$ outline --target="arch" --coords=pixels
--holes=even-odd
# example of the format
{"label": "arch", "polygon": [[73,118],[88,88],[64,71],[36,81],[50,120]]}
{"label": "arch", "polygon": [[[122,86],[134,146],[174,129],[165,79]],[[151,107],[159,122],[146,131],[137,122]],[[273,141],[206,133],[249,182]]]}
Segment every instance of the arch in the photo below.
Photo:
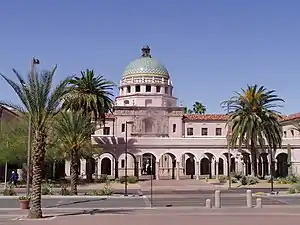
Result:
{"label": "arch", "polygon": [[200,161],[200,174],[203,175],[210,175],[211,173],[211,168],[210,170],[211,164],[210,159],[209,159],[205,157],[203,157]]}
{"label": "arch", "polygon": [[176,161],[177,160],[175,155],[174,154],[169,152],[164,152],[166,153],[161,154],[159,159],[160,175],[168,178],[175,179],[175,175]]}
{"label": "arch", "polygon": [[211,161],[213,158],[216,159],[218,158],[214,153],[210,152],[204,152],[205,157],[206,155]]}
{"label": "arch", "polygon": [[[114,178],[118,178],[119,174],[118,175],[117,160],[114,154],[110,152],[105,151],[99,156],[98,157],[97,162],[98,160],[97,167],[97,175],[99,176],[104,173],[102,171],[103,166],[102,163],[108,163],[107,160],[103,161],[102,160],[106,158],[108,158],[110,161],[110,175],[116,177]],[[105,166],[104,169],[106,169],[107,170]]]}
{"label": "arch", "polygon": [[195,170],[196,165],[196,161],[198,160],[195,154],[189,152],[185,152],[181,157],[183,169],[183,173],[186,175],[190,176],[191,179],[193,179],[195,174],[196,168]]}
{"label": "arch", "polygon": [[243,153],[242,154],[242,161],[244,162],[245,168],[245,176],[250,175],[251,173],[251,165],[250,154],[245,152]]}
{"label": "arch", "polygon": [[126,171],[127,169],[127,176],[138,176],[137,171],[138,173],[137,167],[137,163],[136,156],[133,154],[129,152],[127,152],[127,166],[126,163],[126,153],[124,153],[120,154],[117,161],[118,161],[118,169],[120,174],[118,175],[123,176],[125,176],[126,175]]}
{"label": "arch", "polygon": [[152,133],[154,130],[154,122],[153,118],[149,117],[147,118],[146,118],[143,120],[145,129],[145,133]]}
{"label": "arch", "polygon": [[263,177],[264,177],[264,176],[269,174],[269,166],[268,153],[261,153],[259,157],[259,163],[258,161],[259,170],[257,171],[262,171],[258,174]]}
{"label": "arch", "polygon": [[231,159],[230,163],[230,167],[229,169],[228,158],[228,152],[224,152],[223,155],[226,157],[227,161],[228,174],[236,171],[235,164],[235,158],[233,154],[231,152],[230,155],[230,161]]}
{"label": "arch", "polygon": [[101,175],[104,174],[108,175],[112,175],[112,163],[110,158],[106,157],[104,157],[103,159],[102,157],[101,164]]}
{"label": "arch", "polygon": [[145,175],[153,175],[154,178],[156,178],[156,160],[157,160],[155,155],[151,153],[143,153],[142,156],[142,174]]}
{"label": "arch", "polygon": [[281,153],[279,154],[278,154],[276,158],[277,160],[277,167],[276,176],[279,177],[284,177],[288,176],[288,157],[287,153]]}

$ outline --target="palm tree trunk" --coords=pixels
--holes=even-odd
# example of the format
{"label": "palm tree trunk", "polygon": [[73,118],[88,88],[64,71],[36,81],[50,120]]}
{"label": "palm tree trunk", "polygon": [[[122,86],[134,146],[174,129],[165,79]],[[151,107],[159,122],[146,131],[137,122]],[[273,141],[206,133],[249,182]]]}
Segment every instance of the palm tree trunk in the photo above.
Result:
{"label": "palm tree trunk", "polygon": [[79,167],[78,162],[79,161],[77,151],[78,150],[74,149],[71,152],[71,192],[73,195],[77,195],[78,194],[77,192],[78,176]]}
{"label": "palm tree trunk", "polygon": [[44,159],[45,153],[46,140],[46,136],[44,132],[38,130],[34,132],[32,144],[32,190],[30,202],[30,208],[28,216],[30,218],[42,218],[41,201],[41,194],[42,172],[42,163]]}
{"label": "palm tree trunk", "polygon": [[251,141],[251,164],[252,162],[251,169],[251,175],[256,177],[257,175],[257,154],[255,145],[253,141]]}

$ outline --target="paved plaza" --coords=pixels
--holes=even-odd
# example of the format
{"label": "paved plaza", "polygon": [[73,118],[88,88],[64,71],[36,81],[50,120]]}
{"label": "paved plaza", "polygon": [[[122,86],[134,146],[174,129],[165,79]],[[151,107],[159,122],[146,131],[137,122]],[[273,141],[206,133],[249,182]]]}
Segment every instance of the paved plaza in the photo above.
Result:
{"label": "paved plaza", "polygon": [[263,223],[275,225],[298,223],[300,218],[300,208],[278,208],[252,209],[238,208],[216,209],[185,208],[161,209],[127,210],[115,210],[107,211],[95,210],[72,213],[68,213],[58,212],[50,214],[47,214],[46,218],[41,220],[29,220],[22,216],[14,217],[12,216],[0,217],[0,224],[17,225],[37,224],[48,225],[55,223],[57,225],[75,225],[84,223],[88,224],[99,224],[103,225],[118,224],[128,225],[135,224],[143,225],[162,224],[182,225],[182,224],[187,223],[191,225],[202,223],[213,225],[221,223],[225,225],[240,225],[242,220],[244,225],[248,225],[258,223]]}

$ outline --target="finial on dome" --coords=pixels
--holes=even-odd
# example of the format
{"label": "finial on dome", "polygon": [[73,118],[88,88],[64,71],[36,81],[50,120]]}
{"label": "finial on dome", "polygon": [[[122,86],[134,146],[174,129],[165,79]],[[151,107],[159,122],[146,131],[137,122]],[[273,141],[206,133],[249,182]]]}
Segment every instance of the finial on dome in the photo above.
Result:
{"label": "finial on dome", "polygon": [[151,59],[150,50],[151,50],[149,46],[148,45],[144,45],[146,46],[143,46],[142,51],[142,57],[150,57]]}

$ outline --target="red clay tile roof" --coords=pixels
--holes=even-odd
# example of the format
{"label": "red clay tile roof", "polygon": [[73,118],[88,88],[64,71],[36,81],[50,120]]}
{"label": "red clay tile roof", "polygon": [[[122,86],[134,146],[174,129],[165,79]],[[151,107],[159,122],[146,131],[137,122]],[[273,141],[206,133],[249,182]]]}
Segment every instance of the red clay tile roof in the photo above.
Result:
{"label": "red clay tile roof", "polygon": [[202,115],[198,114],[185,114],[184,117],[185,120],[188,121],[226,121],[228,118],[228,116],[224,114],[206,114]]}
{"label": "red clay tile roof", "polygon": [[[184,114],[183,119],[186,121],[227,121],[228,117],[228,115],[224,114],[206,114],[202,115],[198,114]],[[296,119],[300,119],[300,113],[296,113],[296,114],[287,115],[283,115],[281,120],[279,121],[287,121]],[[106,114],[106,116],[107,119],[115,119],[115,115],[114,115],[110,113]]]}

